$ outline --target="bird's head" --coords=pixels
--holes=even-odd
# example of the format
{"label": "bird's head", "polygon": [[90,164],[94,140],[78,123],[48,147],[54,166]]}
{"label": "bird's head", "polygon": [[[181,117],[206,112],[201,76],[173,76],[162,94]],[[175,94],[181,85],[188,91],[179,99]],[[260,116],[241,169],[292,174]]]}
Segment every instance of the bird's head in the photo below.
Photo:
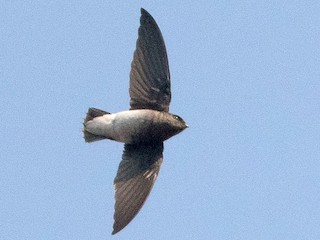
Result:
{"label": "bird's head", "polygon": [[179,132],[184,130],[184,129],[188,128],[188,126],[184,120],[179,116],[174,114],[170,114],[171,118],[170,121],[172,125],[172,126],[178,130],[180,130]]}
{"label": "bird's head", "polygon": [[161,126],[159,129],[161,138],[163,141],[181,132],[188,127],[188,126],[182,118],[177,115],[168,113],[166,113],[162,116],[164,116],[160,122],[163,122],[160,124]]}

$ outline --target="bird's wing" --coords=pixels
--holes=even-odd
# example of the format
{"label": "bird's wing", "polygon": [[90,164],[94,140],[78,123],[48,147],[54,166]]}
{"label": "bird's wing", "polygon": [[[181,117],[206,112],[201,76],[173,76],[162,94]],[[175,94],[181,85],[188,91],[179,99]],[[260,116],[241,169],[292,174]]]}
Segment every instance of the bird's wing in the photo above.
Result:
{"label": "bird's wing", "polygon": [[163,151],[163,142],[159,143],[146,145],[139,144],[133,145],[129,144],[125,144],[125,148],[123,153],[122,160],[120,163],[117,174],[114,181],[115,191],[115,207],[113,231],[112,234],[116,233],[123,229],[136,215],[142,207],[148,196],[158,175],[163,157],[162,153]]}
{"label": "bird's wing", "polygon": [[168,61],[165,44],[160,30],[157,24],[151,15],[146,10],[142,9],[141,10],[140,26],[138,32],[138,38],[133,60],[131,64],[130,81],[130,103],[131,109],[150,109],[168,112],[171,98],[170,81],[170,77]]}

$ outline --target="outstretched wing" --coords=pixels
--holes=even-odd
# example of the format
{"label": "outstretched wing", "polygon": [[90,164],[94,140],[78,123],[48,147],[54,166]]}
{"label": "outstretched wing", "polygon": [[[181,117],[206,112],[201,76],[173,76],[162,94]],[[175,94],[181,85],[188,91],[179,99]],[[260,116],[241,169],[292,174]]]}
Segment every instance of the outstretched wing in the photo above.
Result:
{"label": "outstretched wing", "polygon": [[112,234],[116,233],[123,229],[136,215],[142,207],[148,196],[153,186],[158,174],[163,158],[162,151],[163,153],[163,142],[159,143],[146,145],[137,145],[125,144],[125,148],[123,154],[114,183],[115,189],[115,207],[113,231]]}
{"label": "outstretched wing", "polygon": [[151,15],[146,10],[142,9],[141,10],[140,26],[138,32],[138,38],[133,60],[131,64],[130,81],[130,103],[131,109],[150,109],[168,112],[171,98],[170,81],[170,77],[168,61],[165,44],[160,30],[157,24]]}

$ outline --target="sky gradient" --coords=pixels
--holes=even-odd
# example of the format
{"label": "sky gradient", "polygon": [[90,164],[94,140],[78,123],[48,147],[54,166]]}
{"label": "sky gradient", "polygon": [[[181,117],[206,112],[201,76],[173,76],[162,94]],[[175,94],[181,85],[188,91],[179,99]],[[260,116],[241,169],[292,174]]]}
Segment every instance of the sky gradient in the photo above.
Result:
{"label": "sky gradient", "polygon": [[[320,239],[320,1],[196,1],[151,3],[147,1],[135,1],[128,3],[101,1],[3,1],[0,5],[0,123],[0,239],[16,240],[61,239],[162,239],[277,240]],[[113,182],[123,150],[123,144],[110,141],[101,141],[86,145],[83,140],[82,123],[88,108],[95,107],[111,112],[129,109],[129,73],[139,25],[140,7],[145,8],[156,20],[162,32],[166,44],[171,72],[172,98],[170,111],[182,117],[190,125],[187,130],[165,142],[164,159],[158,179],[146,203],[136,218],[120,233],[111,237],[113,220],[114,196]]]}

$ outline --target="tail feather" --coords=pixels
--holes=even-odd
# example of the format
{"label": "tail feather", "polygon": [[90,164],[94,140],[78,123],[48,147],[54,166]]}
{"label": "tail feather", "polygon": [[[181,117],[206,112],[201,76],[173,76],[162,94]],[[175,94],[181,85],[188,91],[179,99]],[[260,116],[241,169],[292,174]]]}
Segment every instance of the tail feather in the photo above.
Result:
{"label": "tail feather", "polygon": [[96,135],[95,135],[91,133],[84,129],[83,131],[84,135],[85,142],[89,143],[94,142],[100,140],[106,139],[107,138],[102,136]]}
{"label": "tail feather", "polygon": [[84,126],[84,131],[83,129],[85,142],[89,143],[92,142],[104,139],[106,138],[103,136],[96,135],[89,132],[85,129],[85,126],[87,122],[95,118],[96,117],[102,116],[106,114],[110,114],[110,113],[99,109],[93,108],[89,108],[89,109],[87,113],[86,117],[83,124]]}
{"label": "tail feather", "polygon": [[87,121],[89,121],[96,117],[102,116],[106,114],[110,114],[111,113],[95,108],[89,108],[88,112],[87,113],[86,117],[84,121],[84,125]]}

